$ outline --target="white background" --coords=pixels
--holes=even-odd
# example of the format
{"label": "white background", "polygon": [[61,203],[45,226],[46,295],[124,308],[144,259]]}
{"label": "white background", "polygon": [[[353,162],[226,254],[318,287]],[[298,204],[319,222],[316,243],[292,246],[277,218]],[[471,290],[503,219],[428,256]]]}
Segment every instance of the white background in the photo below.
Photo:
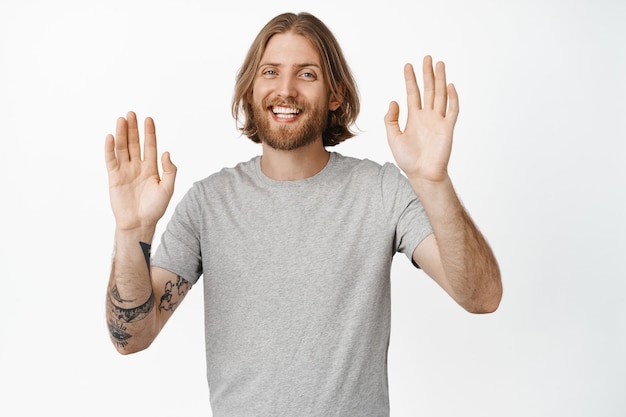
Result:
{"label": "white background", "polygon": [[383,162],[390,160],[382,119],[390,100],[398,100],[405,111],[402,66],[407,61],[419,66],[425,53],[447,63],[449,77],[460,93],[461,109],[450,168],[459,195],[493,247],[502,268],[505,293],[500,309],[493,315],[473,316],[463,311],[429,279],[398,255],[393,270],[393,324],[389,357],[390,392],[393,416],[626,416],[626,206],[625,191],[626,3],[618,0],[398,1],[342,3],[336,0],[298,3],[251,1],[61,1],[3,0],[0,5],[0,204],[1,273],[0,414],[8,416],[57,415],[210,415],[204,365],[202,291],[194,289],[151,348],[137,355],[119,356],[109,341],[103,313],[114,227],[109,206],[102,145],[106,134],[114,131],[116,118],[131,110],[156,119],[160,150],[169,150],[179,169],[175,203],[194,181],[260,152],[260,148],[239,134],[229,113],[234,77],[255,34],[272,17],[284,11],[310,11],[326,22],[340,40],[358,82],[362,96],[361,135],[335,148],[341,153]]}

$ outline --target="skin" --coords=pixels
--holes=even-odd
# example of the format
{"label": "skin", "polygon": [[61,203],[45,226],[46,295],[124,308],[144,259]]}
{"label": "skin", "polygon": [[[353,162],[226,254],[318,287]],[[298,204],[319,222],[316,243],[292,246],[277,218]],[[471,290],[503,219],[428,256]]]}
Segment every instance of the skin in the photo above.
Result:
{"label": "skin", "polygon": [[322,133],[329,111],[335,111],[341,102],[326,101],[327,93],[321,65],[313,47],[308,42],[304,43],[302,49],[297,49],[292,46],[299,43],[292,41],[297,35],[289,33],[282,35],[278,35],[271,38],[257,70],[252,92],[248,98],[252,106],[258,134],[266,146],[273,149],[290,151],[315,142]]}
{"label": "skin", "polygon": [[105,160],[108,174],[110,200],[116,223],[114,253],[107,294],[106,315],[112,341],[120,353],[126,354],[142,350],[150,345],[182,300],[190,286],[188,282],[181,283],[182,278],[162,269],[150,267],[149,252],[157,222],[163,216],[174,190],[174,183],[177,169],[171,161],[168,153],[164,153],[161,159],[163,174],[159,175],[157,160],[156,133],[153,120],[149,117],[145,121],[144,157],[142,158],[136,114],[129,112],[126,117],[117,119],[116,136],[108,135],[105,141]]}
{"label": "skin", "polygon": [[433,71],[432,58],[426,55],[423,62],[424,94],[423,101],[412,65],[405,65],[404,72],[407,94],[408,115],[404,132],[398,124],[399,104],[392,102],[384,119],[389,145],[397,165],[406,175],[413,189],[420,199],[431,221],[434,233],[423,241],[414,251],[413,259],[430,276],[458,303],[470,313],[488,313],[496,310],[502,298],[502,286],[499,268],[491,249],[461,204],[455,192],[447,169],[452,147],[453,133],[459,110],[458,96],[454,84],[447,84],[444,63],[438,62]]}
{"label": "skin", "polygon": [[[319,54],[305,37],[289,33],[274,35],[268,43],[257,72],[250,101],[254,105],[273,98],[280,100],[293,100],[319,107],[327,106],[329,111],[335,111],[341,104],[341,100],[329,96],[327,84],[323,77]],[[323,146],[321,125],[316,139],[306,146],[287,151],[273,148],[262,138],[263,153],[260,167],[266,175],[277,180],[296,180],[310,177],[322,170],[328,161],[329,154]],[[296,132],[311,115],[305,111],[290,119],[280,119],[273,114],[270,108],[264,113],[271,126]]]}
{"label": "skin", "polygon": [[[432,60],[428,55],[423,62],[424,94],[423,100],[412,66],[408,63],[404,68],[408,113],[404,131],[398,124],[399,104],[392,102],[384,119],[389,145],[399,168],[404,172],[430,218],[434,232],[416,248],[412,258],[462,307],[473,313],[493,312],[498,306],[502,295],[500,272],[493,253],[459,201],[447,172],[452,145],[453,132],[459,110],[458,97],[454,86],[446,84],[445,65],[439,61],[433,70]],[[155,125],[151,118],[145,120],[144,155],[142,159],[136,114],[129,112],[126,117],[118,119],[115,136],[109,134],[105,141],[105,159],[108,173],[111,204],[116,223],[114,254],[107,294],[107,315],[112,341],[120,353],[131,353],[148,348],[183,299],[191,285],[183,278],[162,269],[150,266],[150,248],[157,223],[164,214],[173,193],[177,169],[166,152],[161,156],[162,174],[158,171]],[[249,100],[260,111],[255,117],[265,117],[266,132],[274,141],[287,140],[300,133],[315,108],[338,109],[342,98],[331,96],[322,74],[319,54],[304,37],[289,32],[271,37],[261,61]],[[305,145],[286,150],[262,137],[261,169],[270,178],[287,181],[308,178],[323,170],[330,156],[324,147],[320,129]],[[279,103],[290,103],[289,107],[306,109],[293,116],[277,117],[268,103],[280,107]]]}

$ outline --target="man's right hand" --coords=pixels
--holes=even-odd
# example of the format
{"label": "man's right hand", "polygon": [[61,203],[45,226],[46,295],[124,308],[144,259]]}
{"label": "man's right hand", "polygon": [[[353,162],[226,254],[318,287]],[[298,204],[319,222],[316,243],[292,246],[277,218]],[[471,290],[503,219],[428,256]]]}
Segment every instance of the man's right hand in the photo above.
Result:
{"label": "man's right hand", "polygon": [[144,131],[144,153],[142,158],[137,119],[135,113],[129,112],[126,118],[121,117],[117,120],[116,133],[115,137],[109,134],[105,140],[105,160],[108,173],[110,200],[116,223],[117,230],[130,230],[142,228],[155,228],[158,221],[165,212],[173,193],[177,168],[171,161],[169,153],[165,152],[161,158],[163,173],[161,178],[158,170],[156,136],[154,121],[150,118],[145,118]]}

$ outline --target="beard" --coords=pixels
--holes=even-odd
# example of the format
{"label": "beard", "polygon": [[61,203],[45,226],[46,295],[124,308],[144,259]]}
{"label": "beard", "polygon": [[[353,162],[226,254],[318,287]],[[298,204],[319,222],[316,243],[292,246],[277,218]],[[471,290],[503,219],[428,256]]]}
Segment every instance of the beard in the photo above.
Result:
{"label": "beard", "polygon": [[[253,114],[253,118],[257,134],[262,143],[266,144],[272,148],[277,150],[288,151],[296,149],[310,144],[321,138],[327,124],[328,110],[328,105],[322,106],[309,105],[295,102],[294,100],[280,100],[276,99],[272,100],[267,99],[258,104],[253,104],[252,108]],[[293,107],[300,109],[297,125],[283,124],[276,124],[271,120],[272,116],[268,114],[269,110],[274,105],[279,105]]]}

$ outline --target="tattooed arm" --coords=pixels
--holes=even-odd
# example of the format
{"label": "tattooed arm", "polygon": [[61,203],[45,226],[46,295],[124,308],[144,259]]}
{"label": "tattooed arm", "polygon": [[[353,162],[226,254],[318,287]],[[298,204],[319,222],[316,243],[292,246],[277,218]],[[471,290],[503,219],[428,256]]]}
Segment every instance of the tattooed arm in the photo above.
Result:
{"label": "tattooed arm", "polygon": [[142,159],[137,119],[133,112],[129,112],[126,118],[118,118],[115,136],[109,134],[105,141],[105,160],[108,174],[110,199],[116,225],[114,257],[107,291],[106,316],[111,338],[120,353],[131,353],[144,349],[150,345],[183,298],[190,286],[188,282],[165,270],[150,267],[150,249],[157,223],[164,214],[173,193],[176,168],[171,161],[168,153],[164,153],[161,159],[163,174],[159,175],[157,160],[156,136],[154,122],[149,117],[145,121],[144,155]]}
{"label": "tattooed arm", "polygon": [[149,346],[182,301],[192,285],[183,278],[163,269],[150,266],[150,244],[144,242],[138,234],[118,231],[116,235],[116,247],[107,294],[106,310],[107,322],[112,342],[120,353],[127,354],[143,350]]}

